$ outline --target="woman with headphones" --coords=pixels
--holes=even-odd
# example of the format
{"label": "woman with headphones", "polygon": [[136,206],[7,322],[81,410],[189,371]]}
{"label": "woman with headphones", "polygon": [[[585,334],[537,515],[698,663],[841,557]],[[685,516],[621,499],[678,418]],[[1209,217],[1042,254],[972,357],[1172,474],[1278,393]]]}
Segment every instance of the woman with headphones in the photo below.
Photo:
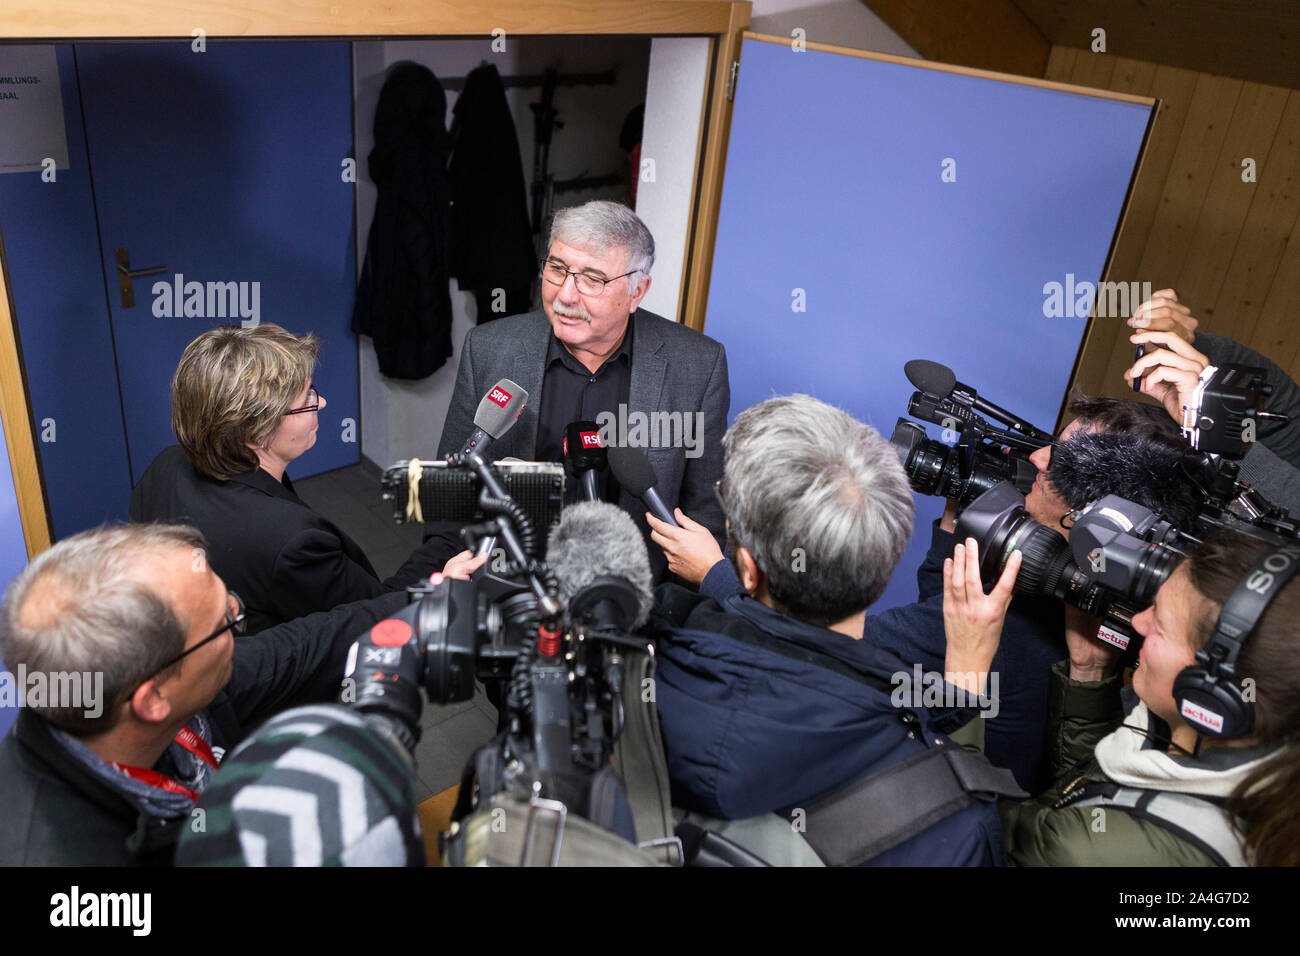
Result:
{"label": "woman with headphones", "polygon": [[[1227,530],[1194,550],[1160,587],[1153,605],[1133,618],[1133,628],[1144,640],[1131,688],[1121,687],[1118,649],[1095,639],[1070,639],[1068,659],[1054,666],[1048,742],[1055,784],[1034,800],[1003,804],[1002,819],[1009,860],[1019,865],[1300,865],[1300,581],[1292,577],[1300,567],[1300,541],[1270,541]],[[986,596],[980,579],[976,542],[968,538],[945,563],[944,615],[948,639],[948,674],[986,674],[996,650],[1019,559],[1010,560],[998,585]]]}

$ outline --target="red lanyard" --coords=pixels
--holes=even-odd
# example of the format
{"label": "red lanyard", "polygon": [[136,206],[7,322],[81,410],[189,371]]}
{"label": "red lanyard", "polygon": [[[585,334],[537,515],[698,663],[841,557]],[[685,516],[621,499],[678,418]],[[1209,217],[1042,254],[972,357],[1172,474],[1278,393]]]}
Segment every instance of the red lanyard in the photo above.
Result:
{"label": "red lanyard", "polygon": [[185,725],[176,735],[175,742],[194,755],[198,757],[214,770],[219,767],[214,753],[206,741],[189,727]]}
{"label": "red lanyard", "polygon": [[[131,777],[156,788],[183,795],[196,803],[199,798],[199,793],[154,770],[135,766],[113,763],[114,767]],[[177,734],[174,741],[216,770],[218,764],[211,747],[196,733],[186,725]]]}

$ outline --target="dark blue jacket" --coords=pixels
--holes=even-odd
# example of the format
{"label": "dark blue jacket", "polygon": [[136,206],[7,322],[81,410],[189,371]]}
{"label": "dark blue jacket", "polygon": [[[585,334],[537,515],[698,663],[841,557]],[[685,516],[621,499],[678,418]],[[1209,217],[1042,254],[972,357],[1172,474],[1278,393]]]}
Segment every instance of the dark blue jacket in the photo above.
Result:
{"label": "dark blue jacket", "polygon": [[[722,603],[669,583],[656,591],[656,623],[660,626],[656,688],[674,805],[709,815],[737,820],[773,811],[787,816],[858,780],[921,752],[925,747],[918,735],[931,739],[966,722],[973,712],[957,710],[923,713],[919,727],[903,720],[908,711],[893,706],[888,692],[852,676],[852,672],[871,677],[888,689],[892,675],[904,669],[901,661],[871,645],[782,615],[743,595],[731,595]],[[942,819],[919,834],[870,861],[870,865],[994,865],[1002,863],[1002,835],[996,812],[990,804],[978,803]],[[843,666],[844,674],[815,661],[823,654]]]}
{"label": "dark blue jacket", "polygon": [[[1004,624],[1001,642],[990,669],[998,675],[998,715],[985,721],[985,752],[992,764],[1011,770],[1021,787],[1031,793],[1038,793],[1052,783],[1045,750],[1051,667],[1066,655],[1063,604],[1053,599],[1016,597],[1012,602]],[[942,610],[942,563],[951,554],[955,542],[953,534],[940,530],[936,521],[933,528],[931,547],[917,573],[919,602],[866,616],[864,641],[893,652],[909,666],[919,663],[924,671],[943,674],[946,642]],[[716,563],[701,584],[701,591],[719,601],[742,590],[729,561]]]}

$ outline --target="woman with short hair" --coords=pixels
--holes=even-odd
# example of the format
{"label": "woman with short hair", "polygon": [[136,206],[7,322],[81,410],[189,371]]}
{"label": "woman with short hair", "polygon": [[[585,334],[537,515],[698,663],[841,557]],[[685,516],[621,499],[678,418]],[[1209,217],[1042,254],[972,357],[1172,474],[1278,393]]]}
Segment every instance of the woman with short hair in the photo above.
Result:
{"label": "woman with short hair", "polygon": [[[1001,813],[1009,860],[1020,865],[1300,865],[1300,576],[1285,581],[1244,638],[1234,663],[1222,637],[1209,649],[1225,602],[1248,581],[1252,591],[1261,583],[1256,567],[1277,568],[1295,561],[1296,541],[1271,541],[1231,530],[1196,546],[1162,584],[1152,605],[1132,619],[1143,644],[1131,688],[1121,686],[1118,649],[1098,640],[1068,635],[1069,658],[1055,665],[1048,741],[1056,783],[1034,800],[1003,804]],[[992,661],[1016,569],[1009,565],[992,593],[985,596],[978,572],[978,547],[968,538],[945,564],[945,622],[948,635],[948,671],[984,674]]]}
{"label": "woman with short hair", "polygon": [[445,537],[429,538],[390,579],[381,582],[361,547],[336,525],[307,506],[296,494],[285,469],[316,442],[318,411],[327,405],[312,381],[320,343],[314,335],[297,336],[270,322],[251,327],[218,327],[201,334],[185,349],[171,384],[172,424],[179,443],[157,456],[133,491],[130,520],[184,522],[197,526],[209,541],[210,553],[200,556],[244,602],[250,634],[301,616],[404,587],[437,570],[463,578],[483,562]]}

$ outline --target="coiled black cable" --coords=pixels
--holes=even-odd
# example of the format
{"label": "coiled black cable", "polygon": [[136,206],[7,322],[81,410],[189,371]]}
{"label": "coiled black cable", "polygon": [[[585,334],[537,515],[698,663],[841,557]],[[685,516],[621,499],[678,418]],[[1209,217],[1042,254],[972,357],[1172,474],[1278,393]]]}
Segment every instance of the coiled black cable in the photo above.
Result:
{"label": "coiled black cable", "polygon": [[533,695],[532,680],[532,666],[538,653],[536,640],[526,640],[521,643],[520,651],[516,658],[507,691],[506,703],[511,720],[513,733],[522,733],[527,729],[522,726],[522,718],[532,712]]}
{"label": "coiled black cable", "polygon": [[487,514],[508,516],[514,525],[524,552],[531,558],[537,557],[537,535],[532,523],[524,509],[512,499],[492,497],[486,490],[480,495],[479,506]]}

